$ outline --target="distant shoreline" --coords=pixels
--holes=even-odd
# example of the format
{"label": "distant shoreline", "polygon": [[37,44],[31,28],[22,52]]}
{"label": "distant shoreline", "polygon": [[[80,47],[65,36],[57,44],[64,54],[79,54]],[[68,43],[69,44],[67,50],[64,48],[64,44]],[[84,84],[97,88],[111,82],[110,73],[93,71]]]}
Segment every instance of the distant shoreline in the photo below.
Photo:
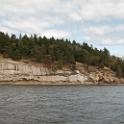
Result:
{"label": "distant shoreline", "polygon": [[33,81],[35,82],[31,81],[19,81],[15,82],[9,81],[11,82],[8,81],[6,82],[0,82],[0,86],[10,86],[8,85],[13,86],[124,86],[124,84],[120,83],[113,83],[109,84],[105,83],[101,82],[103,83],[94,84],[93,82],[90,82],[90,84],[81,84],[78,82],[71,83],[65,82],[55,82],[57,83],[49,82],[41,82]]}

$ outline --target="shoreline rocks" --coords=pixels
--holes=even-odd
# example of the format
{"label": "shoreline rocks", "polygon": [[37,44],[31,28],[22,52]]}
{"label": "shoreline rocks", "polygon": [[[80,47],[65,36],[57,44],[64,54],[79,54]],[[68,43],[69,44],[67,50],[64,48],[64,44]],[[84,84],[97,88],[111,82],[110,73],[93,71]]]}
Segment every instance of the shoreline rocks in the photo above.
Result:
{"label": "shoreline rocks", "polygon": [[124,78],[120,78],[116,77],[115,73],[108,68],[98,69],[95,67],[91,67],[91,66],[87,68],[87,65],[79,63],[76,63],[76,69],[74,72],[68,69],[66,70],[58,70],[54,71],[45,67],[41,64],[39,65],[30,63],[26,63],[19,61],[15,61],[8,59],[3,58],[3,59],[0,60],[0,84],[4,84],[25,85],[105,85],[120,84],[124,84]]}

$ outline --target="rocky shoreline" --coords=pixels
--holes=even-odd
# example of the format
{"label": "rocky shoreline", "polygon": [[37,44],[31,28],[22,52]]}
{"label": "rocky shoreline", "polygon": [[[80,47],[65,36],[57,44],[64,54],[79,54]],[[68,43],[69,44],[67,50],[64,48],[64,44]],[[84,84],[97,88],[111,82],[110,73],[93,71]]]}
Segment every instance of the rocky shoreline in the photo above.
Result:
{"label": "rocky shoreline", "polygon": [[123,85],[124,83],[124,78],[118,78],[114,72],[110,69],[105,67],[101,69],[101,68],[94,67],[92,66],[88,66],[84,64],[78,63],[76,63],[76,70],[73,71],[68,68],[64,68],[61,70],[56,70],[56,71],[49,68],[45,67],[41,64],[28,62],[20,61],[14,61],[10,59],[6,59],[1,57],[0,60],[0,84],[3,85],[9,84],[10,85]]}

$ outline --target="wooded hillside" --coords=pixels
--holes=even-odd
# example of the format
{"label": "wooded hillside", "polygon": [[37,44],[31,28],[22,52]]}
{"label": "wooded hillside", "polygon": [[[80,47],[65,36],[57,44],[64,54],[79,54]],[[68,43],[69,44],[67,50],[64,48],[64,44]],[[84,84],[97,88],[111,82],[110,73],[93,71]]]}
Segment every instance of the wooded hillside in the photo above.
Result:
{"label": "wooded hillside", "polygon": [[56,64],[58,68],[62,68],[65,64],[70,66],[70,68],[75,69],[75,62],[87,63],[85,64],[90,65],[96,66],[101,68],[105,66],[110,68],[117,73],[117,76],[124,76],[124,62],[121,58],[113,56],[111,56],[109,51],[105,48],[102,50],[98,50],[97,48],[93,48],[93,46],[86,43],[81,44],[76,42],[77,41],[72,41],[72,42],[66,39],[67,40],[62,39],[48,38],[35,35],[30,36],[30,37],[26,35],[17,37],[13,33],[10,37],[9,35],[2,32],[0,32],[0,52],[4,57],[8,57],[14,59],[14,60],[29,59],[32,61],[34,61],[42,63],[48,63],[49,65]]}

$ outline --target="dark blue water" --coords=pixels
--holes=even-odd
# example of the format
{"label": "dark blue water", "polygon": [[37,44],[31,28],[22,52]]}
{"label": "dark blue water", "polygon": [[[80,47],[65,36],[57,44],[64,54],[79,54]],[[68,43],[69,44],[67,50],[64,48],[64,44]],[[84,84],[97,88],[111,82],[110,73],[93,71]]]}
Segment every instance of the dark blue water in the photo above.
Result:
{"label": "dark blue water", "polygon": [[124,124],[124,86],[100,86],[102,87],[96,86],[87,87],[77,86],[23,86],[0,86],[0,124]]}

